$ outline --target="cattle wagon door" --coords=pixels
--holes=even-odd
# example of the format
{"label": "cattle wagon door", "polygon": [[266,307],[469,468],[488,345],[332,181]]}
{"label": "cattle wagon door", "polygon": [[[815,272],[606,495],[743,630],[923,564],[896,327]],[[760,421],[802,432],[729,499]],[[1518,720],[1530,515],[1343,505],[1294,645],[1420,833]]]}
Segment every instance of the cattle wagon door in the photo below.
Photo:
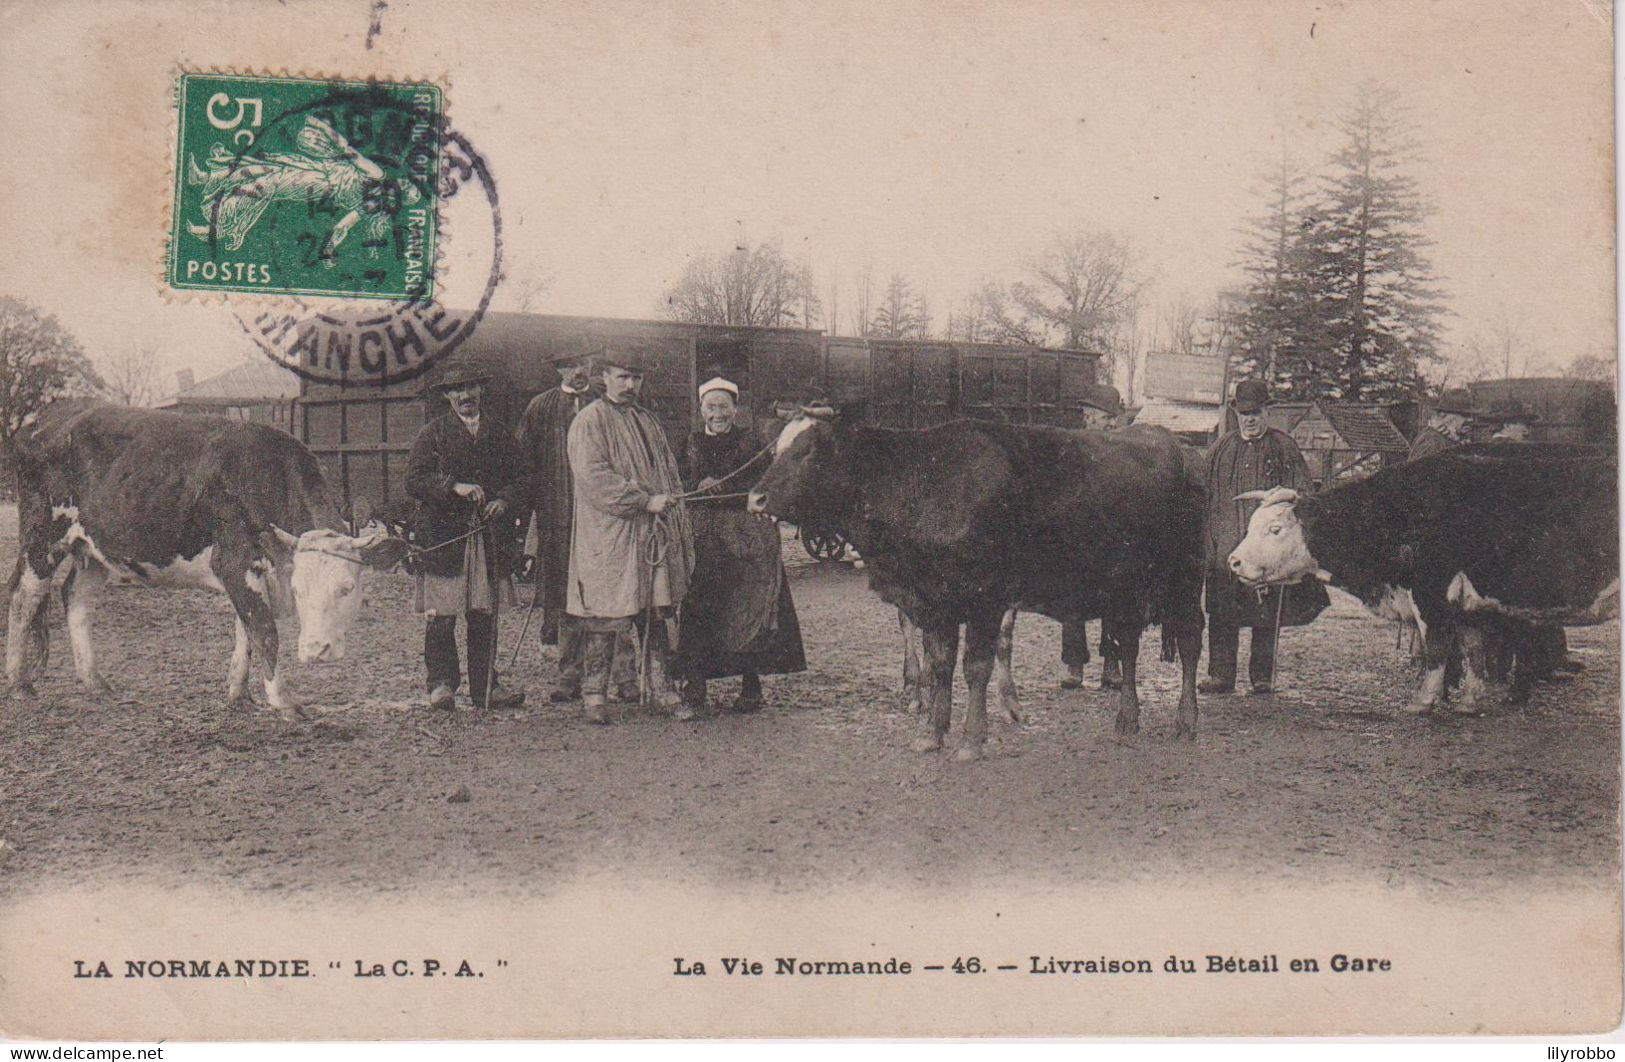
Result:
{"label": "cattle wagon door", "polygon": [[825,345],[825,364],[824,379],[827,398],[838,404],[868,399],[874,394],[871,376],[871,360],[868,345],[862,340],[830,338]]}
{"label": "cattle wagon door", "polygon": [[1061,365],[1062,354],[1034,350],[1027,354],[1029,388],[1028,401],[1029,423],[1051,426],[1081,426],[1081,420],[1070,421],[1062,402]]}
{"label": "cattle wagon door", "polygon": [[1091,386],[1097,381],[1097,357],[1088,354],[1072,352],[1063,352],[1058,355],[1058,388],[1055,406],[1056,421],[1060,426],[1072,428],[1079,427],[1084,423],[1083,407],[1085,398]]}
{"label": "cattle wagon door", "polygon": [[742,384],[742,422],[753,431],[774,416],[773,406],[776,401],[785,400],[801,402],[817,395],[827,395],[826,381],[818,337],[809,335],[805,341],[780,337],[756,337],[750,343],[749,387]]}
{"label": "cattle wagon door", "polygon": [[995,379],[998,369],[998,355],[986,348],[966,346],[960,349],[960,414],[973,419],[999,421],[1004,419],[995,404]]}
{"label": "cattle wagon door", "polygon": [[886,426],[921,428],[943,423],[954,416],[958,386],[957,353],[951,346],[907,341],[870,339],[870,348],[874,355],[876,423]]}

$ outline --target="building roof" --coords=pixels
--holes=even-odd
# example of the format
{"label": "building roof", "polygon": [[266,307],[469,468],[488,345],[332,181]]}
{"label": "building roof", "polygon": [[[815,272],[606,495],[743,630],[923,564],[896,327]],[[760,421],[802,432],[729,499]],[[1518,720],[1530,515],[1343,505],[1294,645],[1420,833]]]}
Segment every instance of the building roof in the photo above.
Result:
{"label": "building roof", "polygon": [[1163,427],[1175,433],[1212,433],[1219,423],[1221,406],[1156,398],[1147,398],[1132,423]]}
{"label": "building roof", "polygon": [[1393,423],[1380,409],[1321,402],[1318,407],[1340,437],[1354,450],[1365,451],[1408,452],[1409,444]]}
{"label": "building roof", "polygon": [[291,371],[273,364],[265,357],[254,357],[233,368],[198,382],[175,396],[171,404],[244,404],[256,402],[293,400],[300,395],[299,377]]}

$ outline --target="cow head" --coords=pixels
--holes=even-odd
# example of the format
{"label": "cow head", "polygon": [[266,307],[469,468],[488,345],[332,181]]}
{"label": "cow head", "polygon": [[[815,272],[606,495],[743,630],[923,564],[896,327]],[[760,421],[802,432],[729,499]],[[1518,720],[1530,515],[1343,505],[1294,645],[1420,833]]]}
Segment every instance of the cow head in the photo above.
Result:
{"label": "cow head", "polygon": [[1309,550],[1303,526],[1296,511],[1299,495],[1294,489],[1277,487],[1267,490],[1249,491],[1236,496],[1236,500],[1258,500],[1260,504],[1250,518],[1246,535],[1228,557],[1228,566],[1238,579],[1250,585],[1296,582],[1307,576],[1322,577],[1318,563]]}
{"label": "cow head", "polygon": [[402,560],[410,547],[377,524],[354,536],[320,526],[296,536],[274,525],[262,539],[272,556],[280,577],[285,578],[300,625],[298,651],[301,662],[339,660],[345,655],[345,635],[361,610],[362,598],[362,576],[365,568],[387,569]]}
{"label": "cow head", "polygon": [[841,440],[837,416],[830,407],[804,407],[799,415],[785,424],[776,443],[773,462],[749,496],[746,507],[753,513],[766,513],[800,524],[819,525],[839,511],[850,494],[850,486],[840,472],[837,455]]}

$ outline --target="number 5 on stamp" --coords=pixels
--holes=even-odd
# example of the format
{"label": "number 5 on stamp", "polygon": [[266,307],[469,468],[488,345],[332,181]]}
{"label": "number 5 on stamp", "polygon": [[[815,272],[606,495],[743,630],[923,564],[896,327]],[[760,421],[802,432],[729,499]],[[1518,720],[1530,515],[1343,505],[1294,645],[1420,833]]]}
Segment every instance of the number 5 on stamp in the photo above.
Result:
{"label": "number 5 on stamp", "polygon": [[433,296],[442,136],[442,93],[435,84],[367,82],[187,73],[180,76],[176,94],[178,131],[173,210],[166,273],[169,285],[181,289],[420,301]]}

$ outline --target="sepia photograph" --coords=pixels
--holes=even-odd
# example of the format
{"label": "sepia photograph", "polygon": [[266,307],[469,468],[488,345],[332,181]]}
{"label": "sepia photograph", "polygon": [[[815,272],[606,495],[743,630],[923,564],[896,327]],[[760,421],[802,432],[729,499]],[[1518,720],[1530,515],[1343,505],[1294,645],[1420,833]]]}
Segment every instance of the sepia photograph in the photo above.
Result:
{"label": "sepia photograph", "polygon": [[8,573],[0,741],[0,1038],[22,1042],[752,1037],[1605,1036],[1622,1021],[1621,791],[1614,16],[1605,0],[1148,0],[554,0],[0,1],[0,233],[0,563]]}

